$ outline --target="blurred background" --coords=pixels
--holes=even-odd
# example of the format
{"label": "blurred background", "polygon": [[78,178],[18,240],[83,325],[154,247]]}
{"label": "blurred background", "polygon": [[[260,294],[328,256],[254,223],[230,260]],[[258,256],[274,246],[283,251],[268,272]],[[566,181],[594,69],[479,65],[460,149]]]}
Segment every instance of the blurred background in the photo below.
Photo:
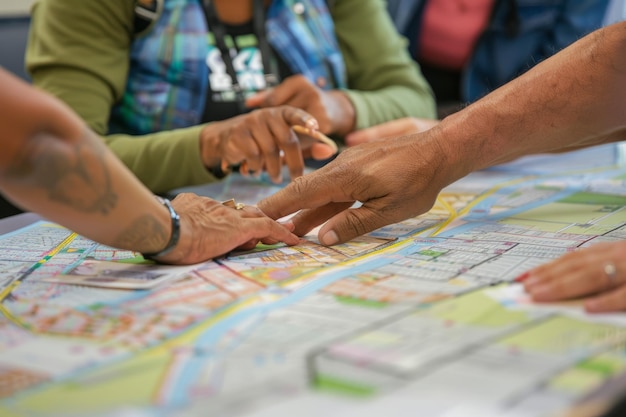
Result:
{"label": "blurred background", "polygon": [[28,79],[24,66],[24,54],[28,33],[29,21],[30,23],[29,12],[30,8],[35,0],[0,0],[0,66],[5,68],[23,78]]}

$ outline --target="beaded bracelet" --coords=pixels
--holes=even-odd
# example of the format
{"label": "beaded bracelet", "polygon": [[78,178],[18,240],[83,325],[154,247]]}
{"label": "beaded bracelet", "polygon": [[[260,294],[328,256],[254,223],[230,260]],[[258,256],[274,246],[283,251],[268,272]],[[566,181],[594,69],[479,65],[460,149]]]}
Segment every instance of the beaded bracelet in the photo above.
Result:
{"label": "beaded bracelet", "polygon": [[179,240],[180,236],[180,217],[173,207],[168,199],[157,196],[154,197],[168,209],[170,216],[172,229],[169,241],[164,249],[158,252],[154,253],[143,253],[142,256],[146,259],[152,259],[158,257],[164,256],[173,250],[177,244]]}

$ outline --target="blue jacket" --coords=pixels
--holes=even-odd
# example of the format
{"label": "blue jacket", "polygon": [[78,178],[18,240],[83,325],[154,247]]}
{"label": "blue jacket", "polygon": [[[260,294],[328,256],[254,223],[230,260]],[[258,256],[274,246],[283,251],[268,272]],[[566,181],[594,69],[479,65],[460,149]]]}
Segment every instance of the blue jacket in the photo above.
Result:
{"label": "blue jacket", "polygon": [[[534,65],[590,32],[602,26],[609,0],[496,0],[488,26],[479,38],[472,54],[462,73],[461,86],[461,98],[468,102],[474,101],[523,73]],[[388,0],[388,10],[398,29],[409,41],[411,54],[415,59],[417,48],[417,42],[425,0]]]}

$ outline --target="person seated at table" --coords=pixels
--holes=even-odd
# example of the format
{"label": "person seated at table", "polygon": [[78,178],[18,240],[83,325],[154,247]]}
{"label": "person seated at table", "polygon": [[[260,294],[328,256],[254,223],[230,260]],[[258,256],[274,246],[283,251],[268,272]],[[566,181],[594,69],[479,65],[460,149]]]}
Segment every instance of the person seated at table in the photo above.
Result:
{"label": "person seated at table", "polygon": [[540,61],[603,25],[610,0],[387,0],[387,8],[399,32],[409,40],[408,51],[419,64],[425,77],[432,87],[442,116],[459,109],[463,104],[472,102],[523,73]]}
{"label": "person seated at table", "polygon": [[141,252],[147,257],[164,263],[181,264],[192,264],[218,256],[238,247],[253,248],[257,242],[297,244],[299,240],[287,227],[270,219],[255,207],[229,207],[213,200],[188,193],[179,195],[171,202],[165,199],[157,200],[89,129],[79,117],[58,100],[32,87],[0,68],[0,150],[0,191],[20,207],[38,213],[91,239],[110,246]]}
{"label": "person seated at table", "polygon": [[[443,117],[482,96],[526,71],[534,65],[589,32],[606,24],[621,20],[622,0],[599,1],[595,0],[544,2],[485,0],[470,2],[451,2],[444,0],[389,0],[387,4],[388,10],[397,28],[409,41],[409,52],[420,65],[422,71],[434,90],[440,112],[439,117]],[[352,146],[368,141],[424,131],[438,122],[410,116],[352,132],[345,137],[345,145]]]}
{"label": "person seated at table", "polygon": [[[348,148],[329,164],[296,180],[277,193],[259,202],[258,206],[272,218],[278,219],[300,210],[292,219],[296,234],[302,235],[324,222],[318,233],[320,243],[333,245],[396,222],[427,212],[433,205],[442,188],[473,172],[526,155],[548,152],[560,152],[619,141],[626,138],[626,20],[596,31],[535,66],[527,72],[424,132],[383,141],[375,141]],[[530,271],[519,279],[535,300],[549,301],[588,296],[584,307],[591,312],[626,310],[626,240],[586,248]],[[358,208],[350,208],[356,200],[363,204]]]}
{"label": "person seated at table", "polygon": [[[405,50],[403,40],[397,32],[379,0],[301,0],[295,3],[284,0],[189,0],[175,1],[153,0],[109,0],[100,2],[79,0],[40,0],[34,5],[26,62],[34,84],[60,98],[79,114],[95,132],[102,135],[110,148],[152,192],[163,193],[176,188],[215,181],[225,174],[221,168],[246,162],[249,170],[257,172],[265,169],[273,181],[282,181],[278,167],[264,162],[266,153],[278,155],[282,147],[296,139],[286,127],[295,122],[271,113],[276,106],[289,105],[306,111],[316,118],[321,133],[342,137],[351,131],[405,116],[435,117],[434,99],[430,88]],[[256,108],[266,109],[265,117],[275,117],[275,122],[262,124],[239,134],[239,126],[254,126],[256,122],[246,112]],[[294,179],[303,172],[303,156],[293,156],[290,175]],[[255,146],[260,138],[268,142],[266,146]]]}

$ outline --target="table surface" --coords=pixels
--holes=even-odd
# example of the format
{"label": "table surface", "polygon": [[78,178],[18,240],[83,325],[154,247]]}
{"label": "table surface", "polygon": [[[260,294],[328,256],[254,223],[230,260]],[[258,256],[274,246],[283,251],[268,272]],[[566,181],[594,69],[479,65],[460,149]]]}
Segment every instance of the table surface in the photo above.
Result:
{"label": "table surface", "polygon": [[[187,415],[336,417],[403,416],[443,414],[442,408],[451,407],[445,415],[466,416],[466,398],[480,417],[495,417],[488,412],[494,397],[513,407],[547,405],[569,398],[570,392],[626,368],[626,356],[617,343],[626,338],[626,319],[622,314],[591,319],[570,306],[531,307],[506,291],[514,286],[492,287],[488,283],[504,283],[565,247],[577,247],[592,236],[610,239],[626,232],[626,204],[625,168],[596,169],[589,164],[613,163],[612,153],[592,150],[569,156],[568,164],[558,165],[564,158],[536,157],[477,173],[450,187],[432,214],[384,229],[353,244],[327,249],[313,244],[231,256],[194,268],[194,276],[152,291],[132,293],[73,286],[59,288],[44,281],[64,266],[116,254],[79,238],[67,240],[67,231],[42,224],[42,232],[30,230],[24,241],[15,238],[0,267],[10,275],[20,251],[33,251],[24,261],[29,275],[0,305],[0,351],[0,368],[11,367],[35,389],[17,391],[20,401],[0,401],[0,411],[34,411],[53,403],[60,416],[101,405],[106,412],[129,406],[129,415],[153,416],[154,407],[165,407],[162,415]],[[235,175],[220,184],[197,188],[207,196],[250,203],[273,191],[275,186],[262,181],[243,187],[244,179]],[[0,220],[0,234],[9,232],[42,218],[28,213]],[[342,390],[383,392],[370,401],[335,395]],[[437,234],[428,227],[441,224],[451,214],[462,221]],[[333,396],[305,388],[312,375],[319,386],[335,389]],[[599,359],[589,347],[606,339],[617,345],[607,346]],[[423,304],[425,292],[456,295]],[[577,181],[552,173],[572,168]],[[36,255],[46,254],[44,263],[32,269]],[[402,237],[391,246],[386,239],[392,235]],[[615,388],[620,393],[625,386],[623,375]],[[415,228],[434,232],[414,235]],[[191,407],[183,413],[177,407],[181,404]],[[40,385],[48,374],[54,379]]]}
{"label": "table surface", "polygon": [[0,219],[0,235],[13,231],[42,219],[42,217],[35,213],[23,213],[17,215],[11,216],[6,218]]}

